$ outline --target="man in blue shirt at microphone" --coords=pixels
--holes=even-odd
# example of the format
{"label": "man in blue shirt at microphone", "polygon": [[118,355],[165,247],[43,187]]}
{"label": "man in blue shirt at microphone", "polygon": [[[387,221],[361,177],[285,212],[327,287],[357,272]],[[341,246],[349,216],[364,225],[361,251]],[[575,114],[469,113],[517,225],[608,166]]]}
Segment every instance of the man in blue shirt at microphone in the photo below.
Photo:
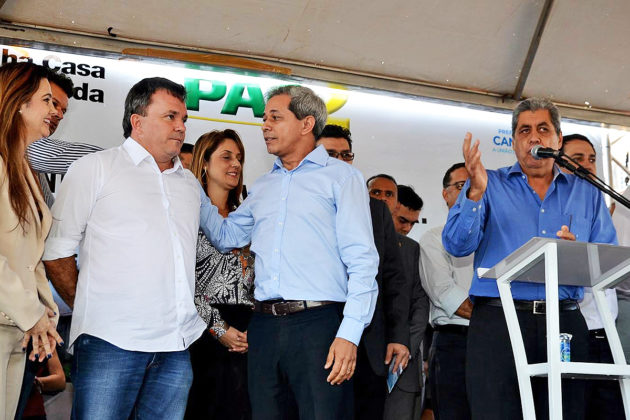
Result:
{"label": "man in blue shirt at microphone", "polygon": [[[552,158],[535,158],[531,152],[535,145],[558,150],[562,144],[559,110],[547,99],[531,98],[518,104],[512,115],[513,149],[518,160],[513,166],[489,171],[482,165],[478,139],[471,148],[472,134],[466,133],[463,149],[469,179],[451,210],[443,234],[443,244],[448,252],[459,257],[475,252],[473,280],[470,291],[474,304],[468,335],[466,383],[473,419],[494,419],[521,418],[522,414],[515,365],[507,328],[495,279],[479,279],[477,269],[492,267],[533,237],[548,237],[589,242],[616,244],[616,234],[603,198],[598,190],[583,180],[561,172]],[[546,361],[545,313],[533,301],[545,301],[545,284],[513,282],[511,286],[529,364]],[[560,286],[560,332],[572,334],[571,361],[586,361],[588,348],[588,330],[577,303],[584,293],[581,287]],[[577,380],[563,380],[563,418],[584,419],[584,382]],[[535,377],[532,381],[537,419],[549,418],[546,379]]]}

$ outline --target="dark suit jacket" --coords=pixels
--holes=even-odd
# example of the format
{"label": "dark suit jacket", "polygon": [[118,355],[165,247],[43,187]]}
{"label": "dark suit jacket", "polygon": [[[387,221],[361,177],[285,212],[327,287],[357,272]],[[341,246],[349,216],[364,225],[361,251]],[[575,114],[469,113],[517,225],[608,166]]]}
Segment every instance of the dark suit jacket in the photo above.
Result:
{"label": "dark suit jacket", "polygon": [[370,198],[370,206],[375,244],[379,255],[378,273],[376,278],[379,290],[375,311],[370,325],[364,331],[360,345],[364,346],[374,374],[381,376],[387,375],[387,367],[384,363],[387,343],[400,343],[409,347],[409,307],[411,286],[410,281],[404,273],[401,256],[391,214],[384,202]]}
{"label": "dark suit jacket", "polygon": [[429,300],[427,295],[423,289],[421,284],[419,263],[420,255],[420,248],[418,243],[412,239],[402,235],[398,234],[399,245],[405,271],[412,280],[412,287],[409,317],[410,339],[410,346],[409,348],[412,358],[407,368],[403,373],[397,382],[397,386],[401,389],[408,392],[419,392],[421,388],[420,374],[422,366],[421,353],[421,346],[424,334],[429,318]]}

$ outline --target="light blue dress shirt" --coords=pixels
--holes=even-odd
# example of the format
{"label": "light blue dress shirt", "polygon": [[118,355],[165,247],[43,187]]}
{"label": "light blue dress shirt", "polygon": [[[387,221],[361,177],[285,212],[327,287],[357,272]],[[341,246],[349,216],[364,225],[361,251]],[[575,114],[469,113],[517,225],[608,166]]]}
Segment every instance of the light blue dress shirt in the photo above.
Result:
{"label": "light blue dress shirt", "polygon": [[258,179],[251,187],[247,198],[237,209],[224,219],[201,190],[202,199],[200,225],[214,246],[224,252],[233,248],[241,248],[251,242],[251,250],[255,255],[255,298],[260,301],[275,299],[298,300],[327,300],[345,302],[344,315],[337,336],[358,344],[363,330],[370,322],[374,311],[378,290],[376,279],[379,258],[374,244],[369,205],[369,196],[361,173],[348,164],[329,157],[325,149],[320,146],[307,155],[297,167],[290,171],[284,168],[280,159],[276,159],[272,170]]}
{"label": "light blue dress shirt", "polygon": [[[477,267],[490,268],[514,251],[533,237],[544,237],[555,238],[562,225],[567,225],[578,241],[617,244],[616,233],[601,193],[585,181],[574,176],[562,173],[554,165],[554,177],[543,201],[527,182],[527,177],[522,171],[518,162],[512,166],[489,171],[487,188],[481,200],[475,203],[465,196],[471,181],[467,181],[455,204],[449,212],[448,219],[442,234],[442,238],[445,249],[454,256],[463,256],[475,252],[473,280],[470,291],[471,296],[499,297],[496,279],[480,279],[477,275]],[[511,286],[514,299],[531,300],[545,300],[545,285],[514,281]],[[582,299],[584,288],[574,286],[559,286],[559,299]]]}

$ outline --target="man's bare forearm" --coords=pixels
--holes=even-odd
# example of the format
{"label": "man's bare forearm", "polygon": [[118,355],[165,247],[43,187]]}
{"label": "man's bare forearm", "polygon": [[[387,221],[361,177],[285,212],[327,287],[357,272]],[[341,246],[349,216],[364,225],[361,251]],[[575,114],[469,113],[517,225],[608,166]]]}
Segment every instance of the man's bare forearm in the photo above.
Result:
{"label": "man's bare forearm", "polygon": [[54,260],[44,261],[47,275],[60,296],[69,307],[73,308],[78,278],[78,271],[76,263],[76,255],[68,257]]}

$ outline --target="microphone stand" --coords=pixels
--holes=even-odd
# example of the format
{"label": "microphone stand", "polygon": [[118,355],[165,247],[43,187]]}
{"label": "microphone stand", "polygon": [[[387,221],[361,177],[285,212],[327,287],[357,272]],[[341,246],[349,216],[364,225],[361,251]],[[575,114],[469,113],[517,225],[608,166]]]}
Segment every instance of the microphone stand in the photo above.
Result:
{"label": "microphone stand", "polygon": [[553,157],[558,165],[567,169],[573,174],[582,179],[588,182],[604,193],[608,194],[609,196],[623,205],[630,210],[630,200],[627,199],[622,195],[615,191],[602,180],[565,154],[557,156]]}

